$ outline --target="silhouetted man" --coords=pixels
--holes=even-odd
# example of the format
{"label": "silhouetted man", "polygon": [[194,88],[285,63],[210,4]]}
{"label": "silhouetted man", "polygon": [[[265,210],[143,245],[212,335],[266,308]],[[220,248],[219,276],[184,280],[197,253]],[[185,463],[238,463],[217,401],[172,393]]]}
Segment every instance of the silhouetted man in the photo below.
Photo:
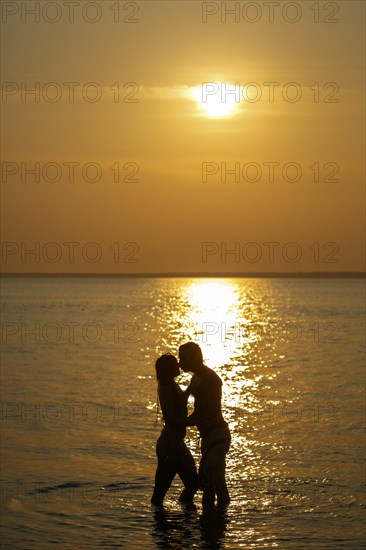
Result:
{"label": "silhouetted man", "polygon": [[179,365],[183,371],[194,373],[186,392],[187,399],[190,393],[194,396],[194,412],[187,418],[187,426],[197,426],[201,436],[201,458],[199,470],[200,485],[203,490],[202,504],[204,509],[208,509],[214,506],[216,495],[218,506],[225,507],[230,501],[225,479],[225,458],[230,446],[231,438],[227,422],[223,418],[221,410],[221,394],[222,382],[219,376],[211,369],[204,365],[203,361],[202,352],[199,346],[193,342],[189,342],[179,347]]}

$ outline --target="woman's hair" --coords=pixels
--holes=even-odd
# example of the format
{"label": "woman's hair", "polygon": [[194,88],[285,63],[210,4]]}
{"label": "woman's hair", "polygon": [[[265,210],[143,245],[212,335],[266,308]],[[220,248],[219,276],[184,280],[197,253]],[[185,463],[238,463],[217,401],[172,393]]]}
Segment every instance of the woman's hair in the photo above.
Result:
{"label": "woman's hair", "polygon": [[[178,375],[179,371],[178,361],[175,356],[167,352],[157,359],[155,365],[156,372],[156,376],[158,381],[163,383],[168,382]],[[159,391],[157,388],[156,413],[156,418],[154,427],[156,427],[158,420],[160,408],[159,395]],[[163,419],[160,420],[163,422]]]}
{"label": "woman's hair", "polygon": [[177,376],[177,372],[179,372],[178,367],[178,362],[175,356],[167,352],[157,359],[155,364],[156,374],[157,380],[164,382],[169,380]]}

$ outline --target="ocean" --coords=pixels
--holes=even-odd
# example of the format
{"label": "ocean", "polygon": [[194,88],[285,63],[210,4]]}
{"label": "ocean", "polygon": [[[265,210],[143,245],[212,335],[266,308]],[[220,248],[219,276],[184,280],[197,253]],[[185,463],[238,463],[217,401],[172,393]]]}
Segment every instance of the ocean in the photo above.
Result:
{"label": "ocean", "polygon": [[[2,410],[1,421],[2,435],[2,548],[43,550],[57,545],[59,549],[165,548],[268,549],[359,549],[366,546],[364,482],[365,284],[363,279],[243,278],[29,278],[2,278]],[[159,512],[150,505],[156,465],[155,444],[161,429],[161,418],[157,414],[154,362],[164,352],[178,353],[179,344],[192,340],[201,346],[206,364],[219,374],[223,382],[223,412],[232,432],[232,443],[227,458],[227,480],[231,501],[226,513],[202,514],[200,491],[195,498],[197,510],[187,512],[177,502],[182,482],[176,478],[167,496],[165,510]],[[198,464],[200,456],[196,428],[188,428],[186,441]],[[190,376],[182,373],[178,381],[184,389]]]}

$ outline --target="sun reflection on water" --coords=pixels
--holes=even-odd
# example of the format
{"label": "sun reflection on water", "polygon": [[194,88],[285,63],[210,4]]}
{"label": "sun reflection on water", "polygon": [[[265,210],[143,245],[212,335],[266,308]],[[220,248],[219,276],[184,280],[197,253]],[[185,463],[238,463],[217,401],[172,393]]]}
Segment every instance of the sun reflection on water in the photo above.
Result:
{"label": "sun reflection on water", "polygon": [[[198,343],[202,350],[205,364],[216,371],[223,381],[223,414],[229,424],[232,434],[232,446],[240,450],[241,457],[246,456],[248,470],[257,454],[253,449],[253,431],[247,432],[247,417],[258,408],[257,389],[263,374],[251,374],[250,361],[255,352],[253,348],[260,338],[257,330],[259,317],[256,305],[261,298],[254,299],[246,294],[241,283],[240,287],[234,280],[202,280],[190,282],[184,289],[184,336]],[[235,468],[235,459],[230,466]]]}
{"label": "sun reflection on water", "polygon": [[[264,477],[270,479],[274,474],[266,457],[268,450],[268,432],[263,432],[261,428],[270,420],[263,404],[264,395],[269,396],[271,402],[277,397],[273,390],[273,379],[276,374],[271,366],[271,358],[276,351],[265,336],[269,326],[273,325],[274,312],[271,307],[269,289],[259,285],[256,280],[216,279],[191,279],[175,281],[167,290],[163,301],[156,303],[154,313],[160,335],[158,353],[168,351],[177,354],[179,345],[192,340],[201,346],[205,364],[216,372],[222,378],[222,412],[231,429],[232,442],[227,461],[227,473],[233,485],[232,496],[237,506],[242,506],[248,492],[246,483]],[[182,387],[188,385],[191,375],[184,372],[178,380]],[[187,436],[195,449],[193,429]]]}
{"label": "sun reflection on water", "polygon": [[220,368],[227,364],[231,368],[241,360],[246,347],[255,336],[247,331],[247,327],[250,323],[250,319],[246,317],[245,310],[241,308],[243,298],[239,296],[238,286],[232,281],[214,281],[194,281],[186,289],[187,298],[186,323],[193,331],[195,337],[199,336],[199,342],[205,360],[210,367]]}

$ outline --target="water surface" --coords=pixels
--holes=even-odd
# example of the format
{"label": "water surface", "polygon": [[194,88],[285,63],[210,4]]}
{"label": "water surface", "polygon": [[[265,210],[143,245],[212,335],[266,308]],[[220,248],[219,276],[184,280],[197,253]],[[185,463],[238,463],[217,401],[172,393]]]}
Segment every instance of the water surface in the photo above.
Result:
{"label": "water surface", "polygon": [[[169,279],[11,278],[2,280],[2,472],[3,548],[45,548],[58,544],[59,548],[274,548],[362,548],[365,544],[363,525],[364,503],[362,459],[364,452],[364,280],[353,279]],[[200,493],[196,496],[197,512],[185,512],[177,502],[181,481],[176,479],[167,499],[165,513],[157,513],[149,504],[156,464],[155,443],[161,427],[156,418],[156,386],[153,361],[163,352],[177,353],[180,344],[192,339],[201,345],[207,366],[213,367],[223,380],[223,411],[232,431],[232,446],[227,458],[227,479],[232,501],[226,514],[203,518],[200,503]],[[195,428],[189,429],[186,441],[199,462],[199,442]],[[190,377],[183,374],[178,381],[185,387]]]}

